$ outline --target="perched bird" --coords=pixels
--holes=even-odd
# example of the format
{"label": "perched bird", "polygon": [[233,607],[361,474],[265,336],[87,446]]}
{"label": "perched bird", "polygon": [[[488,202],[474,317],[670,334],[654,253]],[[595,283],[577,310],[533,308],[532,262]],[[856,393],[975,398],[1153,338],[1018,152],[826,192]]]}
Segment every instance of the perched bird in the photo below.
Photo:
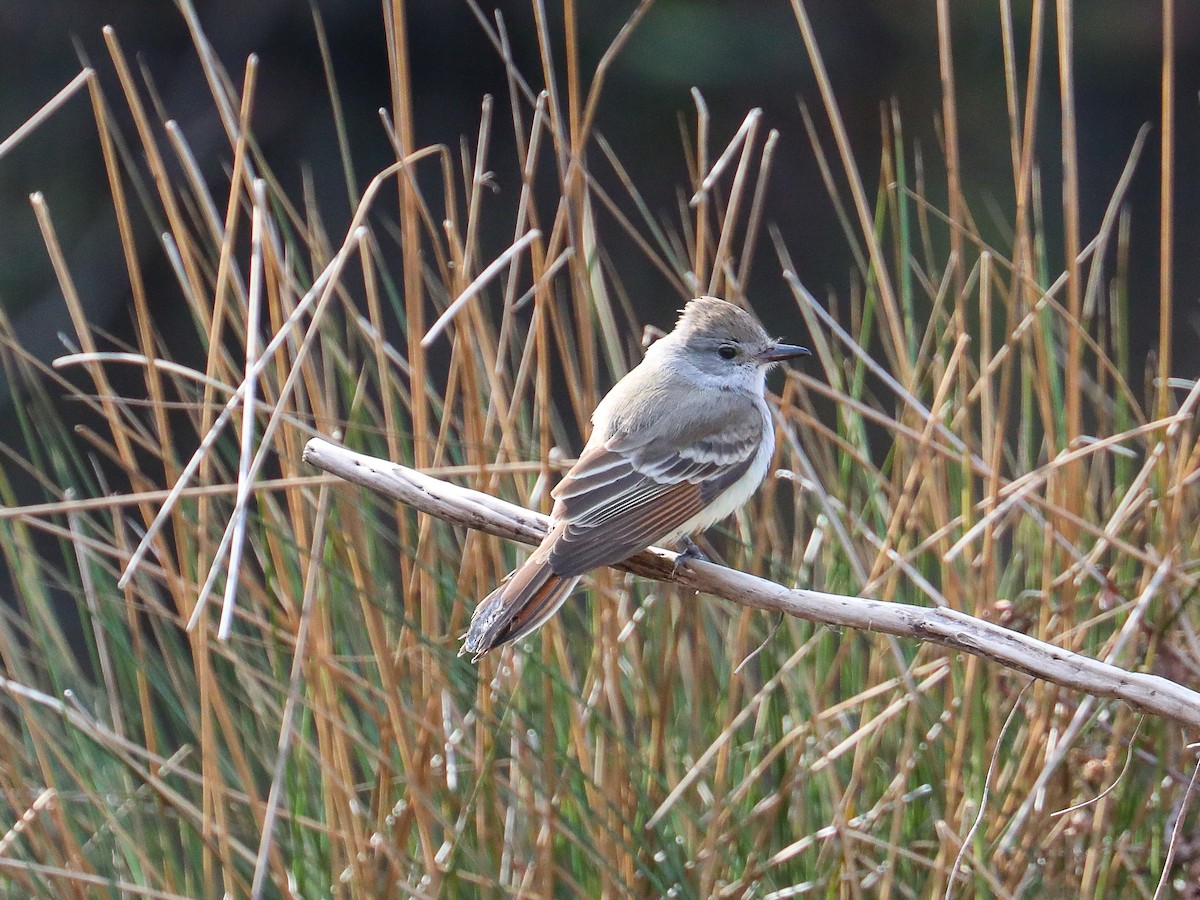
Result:
{"label": "perched bird", "polygon": [[652,545],[684,540],[685,553],[695,550],[689,536],[728,516],[748,499],[764,477],[774,449],[774,431],[765,394],[765,373],[778,362],[810,353],[806,348],[774,341],[746,311],[715,297],[701,297],[686,304],[672,332],[651,345],[642,362],[619,381],[597,406],[592,416],[593,431],[580,457],[553,492],[550,532],[529,558],[476,607],[462,651],[477,656],[537,629],[561,606],[582,575],[595,568],[620,562]]}

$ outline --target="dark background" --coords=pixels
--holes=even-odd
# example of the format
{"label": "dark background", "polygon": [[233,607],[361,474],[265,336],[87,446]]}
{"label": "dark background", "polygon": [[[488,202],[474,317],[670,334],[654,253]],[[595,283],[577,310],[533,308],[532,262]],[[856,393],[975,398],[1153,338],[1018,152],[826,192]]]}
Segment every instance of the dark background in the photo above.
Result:
{"label": "dark background", "polygon": [[[802,278],[816,294],[847,294],[854,267],[805,136],[796,101],[806,101],[823,130],[827,152],[834,154],[818,92],[790,6],[783,0],[660,0],[641,23],[610,76],[597,122],[659,216],[677,222],[676,190],[687,181],[679,118],[695,129],[690,87],[700,87],[712,113],[712,145],[718,153],[752,107],[764,107],[764,125],[782,131],[767,215],[780,226]],[[46,360],[63,352],[55,332],[71,329],[27,196],[43,190],[93,322],[127,335],[128,284],[89,103],[84,91],[0,163],[0,303],[16,319],[23,342]],[[1157,3],[1089,0],[1076,6],[1076,76],[1083,243],[1093,236],[1140,126],[1154,125],[1129,195],[1133,226],[1130,289],[1134,382],[1157,339],[1160,7]],[[164,0],[99,3],[0,1],[0,140],[21,124],[78,72],[80,50],[98,66],[114,108],[123,107],[100,28],[112,24],[128,56],[146,67],[209,177],[218,183],[231,156],[180,13]],[[309,167],[329,233],[338,240],[350,213],[310,6],[299,0],[198,0],[201,23],[237,84],[249,52],[261,57],[253,130],[291,197],[299,201],[302,171]],[[896,98],[909,142],[920,141],[935,201],[945,197],[936,127],[940,106],[934,2],[810,0],[808,7],[868,191],[878,182],[880,106]],[[417,144],[475,142],[482,95],[493,93],[498,104],[490,163],[501,191],[487,199],[495,231],[484,239],[492,254],[508,246],[518,185],[503,68],[467,5],[456,0],[408,2]],[[963,177],[975,221],[999,246],[1014,209],[998,5],[994,0],[957,0],[952,7]],[[1200,232],[1197,149],[1200,144],[1200,6],[1182,1],[1177,12],[1177,116],[1175,373],[1190,378],[1198,372],[1196,302],[1200,287],[1193,262]],[[377,0],[323,0],[317,4],[328,34],[360,186],[394,158],[376,111],[390,106],[383,29]],[[1053,270],[1062,267],[1059,122],[1053,3],[1048,3],[1038,141]],[[194,333],[186,321],[172,327],[172,311],[181,309],[178,288],[154,234],[142,234],[150,294],[175,355],[194,360]],[[632,247],[618,263],[645,319],[666,325],[680,300]],[[580,2],[582,67],[589,73],[635,3]],[[768,242],[761,242],[750,294],[771,329],[788,334],[789,303]],[[502,8],[521,69],[536,88],[541,82],[531,4],[503,2]],[[1029,29],[1029,3],[1016,2],[1016,40],[1023,73]],[[602,216],[603,240],[619,251],[627,247],[616,225]],[[553,34],[561,60],[561,28]]]}

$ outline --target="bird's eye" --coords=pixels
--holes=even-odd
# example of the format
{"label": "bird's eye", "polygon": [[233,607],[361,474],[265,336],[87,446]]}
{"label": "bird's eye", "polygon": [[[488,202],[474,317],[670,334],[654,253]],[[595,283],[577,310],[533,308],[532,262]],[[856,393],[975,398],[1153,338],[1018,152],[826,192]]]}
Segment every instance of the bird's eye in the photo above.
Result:
{"label": "bird's eye", "polygon": [[733,360],[737,354],[737,350],[735,346],[730,344],[722,344],[718,349],[718,353],[724,360]]}

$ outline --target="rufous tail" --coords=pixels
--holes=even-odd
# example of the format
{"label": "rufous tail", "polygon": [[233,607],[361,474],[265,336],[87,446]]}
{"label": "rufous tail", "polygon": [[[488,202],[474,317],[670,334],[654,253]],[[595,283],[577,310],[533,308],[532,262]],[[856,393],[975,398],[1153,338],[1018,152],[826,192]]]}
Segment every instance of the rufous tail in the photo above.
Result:
{"label": "rufous tail", "polygon": [[500,645],[516,640],[534,631],[553,615],[567,598],[579,580],[578,576],[558,576],[540,554],[536,553],[494,591],[481,601],[474,612],[460,655],[471,654],[476,658]]}

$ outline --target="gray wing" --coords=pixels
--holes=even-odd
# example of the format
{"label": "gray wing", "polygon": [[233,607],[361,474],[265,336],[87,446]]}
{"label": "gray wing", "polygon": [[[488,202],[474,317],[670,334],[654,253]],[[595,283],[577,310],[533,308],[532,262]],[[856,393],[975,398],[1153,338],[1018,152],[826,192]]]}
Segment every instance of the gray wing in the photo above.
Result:
{"label": "gray wing", "polygon": [[757,403],[745,396],[700,402],[684,399],[687,426],[660,438],[647,437],[662,430],[627,426],[590,444],[553,493],[557,502],[552,514],[555,526],[550,537],[548,562],[556,575],[571,576],[626,559],[681,527],[745,474],[751,466],[763,439],[764,417]]}

